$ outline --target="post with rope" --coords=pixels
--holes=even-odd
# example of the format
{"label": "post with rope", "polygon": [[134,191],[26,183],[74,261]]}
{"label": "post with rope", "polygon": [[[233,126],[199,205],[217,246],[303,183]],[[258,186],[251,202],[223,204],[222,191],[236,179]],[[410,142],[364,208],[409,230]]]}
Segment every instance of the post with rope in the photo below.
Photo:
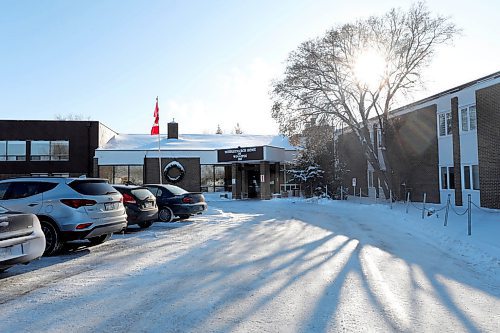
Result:
{"label": "post with rope", "polygon": [[424,193],[423,196],[423,204],[422,215],[422,219],[424,219],[425,212],[426,208],[425,209],[426,201],[426,193]]}
{"label": "post with rope", "polygon": [[406,214],[408,214],[409,205],[410,201],[410,192],[407,192],[406,207]]}
{"label": "post with rope", "polygon": [[471,233],[471,194],[468,194],[468,234],[470,237]]}
{"label": "post with rope", "polygon": [[449,210],[451,198],[451,194],[448,194],[447,202],[446,206],[446,210],[444,224],[445,228],[447,226],[448,216],[449,214]]}

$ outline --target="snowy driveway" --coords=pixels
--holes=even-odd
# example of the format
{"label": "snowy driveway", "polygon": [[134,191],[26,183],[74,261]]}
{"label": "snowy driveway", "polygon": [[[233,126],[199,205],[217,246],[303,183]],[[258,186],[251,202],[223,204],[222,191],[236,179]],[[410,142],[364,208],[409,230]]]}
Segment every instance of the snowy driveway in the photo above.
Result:
{"label": "snowy driveway", "polygon": [[58,257],[44,258],[27,266],[19,266],[0,276],[0,332],[324,332],[353,331],[380,332],[399,331],[498,332],[500,325],[500,284],[498,258],[484,258],[475,262],[444,249],[398,220],[400,215],[388,209],[342,203],[332,206],[326,206],[280,200],[266,201],[232,201],[211,203],[209,212],[190,223],[157,223],[148,230],[115,236],[109,242],[97,247],[79,249]]}

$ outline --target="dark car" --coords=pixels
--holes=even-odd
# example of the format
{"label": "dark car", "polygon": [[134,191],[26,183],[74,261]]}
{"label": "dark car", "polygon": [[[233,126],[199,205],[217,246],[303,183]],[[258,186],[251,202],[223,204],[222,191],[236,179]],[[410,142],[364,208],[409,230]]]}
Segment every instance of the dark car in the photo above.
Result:
{"label": "dark car", "polygon": [[43,255],[45,247],[45,237],[38,219],[34,214],[28,214],[9,211],[0,206],[0,273],[12,266],[21,263],[25,264]]}
{"label": "dark car", "polygon": [[132,225],[136,224],[142,228],[149,228],[158,218],[158,209],[155,196],[145,187],[130,185],[113,185],[113,187],[121,193],[123,197],[123,203],[125,207],[127,215],[127,221],[128,225]]}
{"label": "dark car", "polygon": [[159,220],[165,222],[171,222],[175,215],[182,219],[186,219],[195,214],[200,214],[207,209],[207,204],[202,193],[196,192],[189,192],[177,186],[171,185],[147,184],[146,187],[156,196],[157,204],[159,209],[158,216]]}

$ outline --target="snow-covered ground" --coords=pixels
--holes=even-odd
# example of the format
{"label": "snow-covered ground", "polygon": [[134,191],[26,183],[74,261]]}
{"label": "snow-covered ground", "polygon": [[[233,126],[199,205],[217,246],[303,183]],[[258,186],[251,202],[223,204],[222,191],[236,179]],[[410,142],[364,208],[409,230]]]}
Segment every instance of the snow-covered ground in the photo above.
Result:
{"label": "snow-covered ground", "polygon": [[188,222],[156,223],[149,229],[114,236],[108,243],[92,248],[74,248],[57,257],[43,258],[26,266],[17,266],[0,276],[0,332],[7,332],[276,332],[399,331],[430,332],[499,332],[500,325],[500,213],[474,210],[472,235],[467,237],[467,214],[459,216],[451,212],[447,228],[443,226],[444,210],[422,220],[417,204],[406,214],[404,205],[364,204],[348,201],[311,201],[291,199],[274,199],[270,201],[233,201],[219,198],[218,194],[209,196],[209,212]]}

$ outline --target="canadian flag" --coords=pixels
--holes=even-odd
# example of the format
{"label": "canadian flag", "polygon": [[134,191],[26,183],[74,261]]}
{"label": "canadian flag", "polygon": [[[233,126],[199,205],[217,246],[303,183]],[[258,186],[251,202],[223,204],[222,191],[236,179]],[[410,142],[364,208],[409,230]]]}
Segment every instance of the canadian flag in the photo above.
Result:
{"label": "canadian flag", "polygon": [[154,119],[155,117],[154,123],[151,129],[151,135],[159,135],[159,111],[158,100],[158,96],[156,99],[156,104],[154,112]]}

